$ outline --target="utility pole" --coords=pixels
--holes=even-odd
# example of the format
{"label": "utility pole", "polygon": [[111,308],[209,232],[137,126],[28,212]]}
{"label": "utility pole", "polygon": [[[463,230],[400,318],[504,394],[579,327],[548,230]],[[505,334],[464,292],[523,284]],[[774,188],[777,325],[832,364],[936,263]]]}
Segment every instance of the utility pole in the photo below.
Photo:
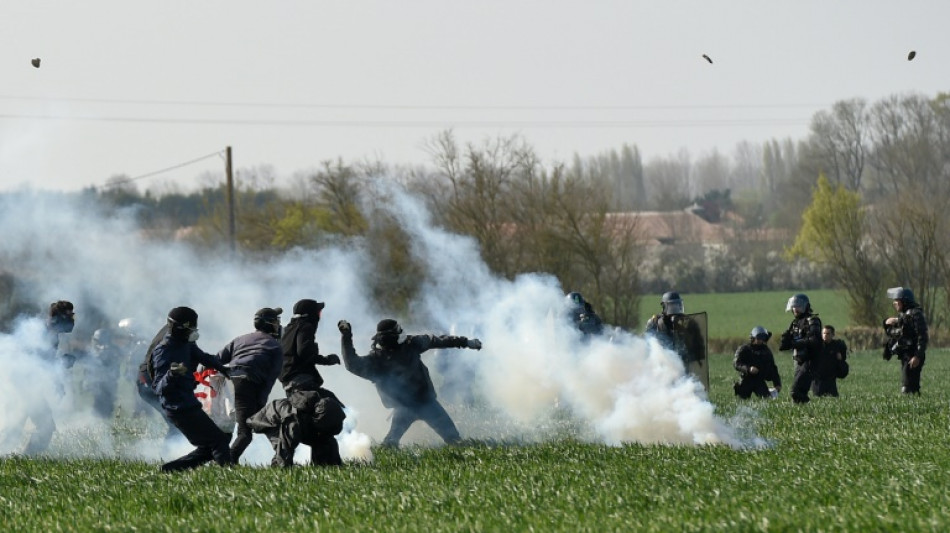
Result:
{"label": "utility pole", "polygon": [[234,192],[232,156],[232,151],[231,146],[226,146],[226,176],[227,188],[226,197],[228,208],[228,235],[230,251],[233,258],[236,248]]}

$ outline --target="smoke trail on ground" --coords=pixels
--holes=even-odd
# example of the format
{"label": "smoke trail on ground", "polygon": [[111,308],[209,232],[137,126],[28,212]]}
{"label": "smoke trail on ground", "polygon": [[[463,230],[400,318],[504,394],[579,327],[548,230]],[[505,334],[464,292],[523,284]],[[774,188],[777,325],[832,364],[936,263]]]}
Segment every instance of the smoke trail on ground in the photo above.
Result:
{"label": "smoke trail on ground", "polygon": [[[565,290],[549,275],[527,274],[510,281],[494,276],[480,259],[476,241],[437,229],[420,202],[393,187],[380,191],[390,199],[385,207],[410,237],[412,255],[427,266],[426,277],[409,316],[400,318],[407,333],[452,333],[482,338],[484,350],[444,350],[424,356],[438,383],[461,383],[481,407],[475,410],[450,404],[464,437],[499,438],[478,424],[487,415],[493,428],[510,427],[525,441],[553,439],[548,422],[567,416],[580,421],[582,438],[614,445],[624,442],[745,445],[728,423],[716,417],[698,382],[685,378],[678,356],[643,338],[618,331],[587,342],[570,326],[563,312]],[[296,250],[264,260],[231,260],[224,251],[196,253],[185,244],[148,239],[130,216],[107,215],[89,198],[23,191],[0,198],[0,224],[5,236],[0,245],[0,262],[18,278],[17,298],[33,302],[39,311],[60,298],[75,303],[78,323],[73,333],[64,336],[64,345],[82,346],[94,330],[132,317],[147,339],[158,330],[170,308],[185,304],[199,312],[200,347],[213,354],[233,338],[252,330],[252,314],[261,307],[283,307],[285,324],[296,301],[305,297],[327,302],[318,334],[322,354],[340,352],[336,322],[344,318],[352,323],[358,352],[364,356],[383,307],[369,297],[369,251],[358,241],[317,250]],[[0,334],[0,362],[10,370],[0,375],[3,392],[0,419],[9,437],[33,395],[61,389],[75,390],[75,374],[42,357],[42,322],[23,318]],[[380,440],[388,428],[390,411],[382,407],[373,385],[336,366],[319,368],[328,386],[359,418],[358,425],[339,439],[351,459],[370,460],[369,439]],[[187,443],[156,445],[164,428],[156,413],[146,410],[143,442],[122,453],[149,460],[166,459],[189,450]],[[52,406],[59,431],[86,420],[89,401],[80,394]],[[268,464],[272,453],[266,439],[257,435],[242,461],[252,464]],[[137,406],[131,384],[119,384],[123,414]],[[74,455],[66,439],[55,436],[49,454]],[[414,430],[407,434],[408,441],[431,442],[433,434]],[[113,454],[117,445],[103,438],[101,447],[87,454]],[[276,386],[271,398],[284,395]],[[138,360],[121,364],[137,366]]]}

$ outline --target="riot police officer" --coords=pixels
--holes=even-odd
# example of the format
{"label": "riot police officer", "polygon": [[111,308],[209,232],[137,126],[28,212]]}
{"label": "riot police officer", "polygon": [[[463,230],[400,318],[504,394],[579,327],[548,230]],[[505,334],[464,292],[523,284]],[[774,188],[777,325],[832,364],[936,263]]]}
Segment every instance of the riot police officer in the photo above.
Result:
{"label": "riot police officer", "polygon": [[902,387],[901,392],[907,394],[919,394],[922,368],[925,362],[927,345],[929,340],[927,324],[922,308],[915,300],[913,292],[909,288],[895,287],[887,290],[887,296],[892,302],[898,316],[886,318],[882,323],[888,338],[883,357],[887,360],[896,355],[901,362]]}
{"label": "riot police officer", "polygon": [[281,307],[260,309],[254,314],[253,324],[255,331],[235,338],[217,353],[217,357],[222,363],[231,367],[230,373],[234,390],[234,407],[237,425],[236,436],[230,448],[232,460],[236,464],[252,440],[253,434],[247,420],[267,405],[269,395],[280,374],[283,357],[280,341],[282,330],[279,317],[283,311]]}
{"label": "riot police officer", "polygon": [[753,393],[760,397],[770,397],[770,392],[766,382],[771,381],[776,391],[781,391],[781,378],[772,353],[767,344],[772,334],[761,326],[757,326],[750,332],[750,342],[739,347],[734,356],[734,369],[740,373],[740,381],[734,384],[735,394],[741,398],[750,398]]}
{"label": "riot police officer", "polygon": [[602,319],[596,314],[591,303],[585,300],[581,293],[577,292],[571,292],[566,297],[568,313],[572,323],[586,338],[592,335],[599,335],[603,333],[604,327]]}
{"label": "riot police officer", "polygon": [[798,404],[807,403],[810,399],[808,393],[815,376],[816,366],[823,350],[823,341],[821,337],[822,327],[821,321],[817,314],[813,312],[807,295],[800,293],[789,298],[786,308],[786,312],[793,312],[794,318],[788,328],[781,336],[780,351],[787,351],[791,350],[796,364],[791,394],[793,401]]}
{"label": "riot police officer", "polygon": [[705,337],[702,330],[694,317],[701,317],[705,321],[705,312],[694,315],[685,315],[685,306],[678,292],[665,292],[661,298],[661,313],[652,316],[647,323],[645,329],[646,334],[652,335],[666,348],[676,352],[681,358],[688,373],[698,378],[708,391],[709,385],[708,367],[706,365],[706,346]]}

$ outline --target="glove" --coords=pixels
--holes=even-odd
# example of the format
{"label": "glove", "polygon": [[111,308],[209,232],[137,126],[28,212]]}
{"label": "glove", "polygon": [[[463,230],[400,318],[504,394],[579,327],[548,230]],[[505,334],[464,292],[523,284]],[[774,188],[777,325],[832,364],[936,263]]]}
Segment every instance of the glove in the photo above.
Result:
{"label": "glove", "polygon": [[350,324],[345,320],[340,320],[338,323],[338,328],[341,333],[346,336],[352,336],[352,329]]}
{"label": "glove", "polygon": [[328,365],[338,365],[342,362],[341,361],[340,357],[336,354],[329,354],[327,355],[326,356]]}
{"label": "glove", "polygon": [[482,348],[482,344],[480,340],[478,339],[467,339],[466,344],[467,347],[471,349],[479,350]]}
{"label": "glove", "polygon": [[782,351],[788,350],[792,348],[792,337],[790,332],[787,331],[782,333],[780,340],[779,350]]}
{"label": "glove", "polygon": [[169,372],[177,376],[183,376],[189,373],[188,367],[182,363],[174,362],[169,366]]}

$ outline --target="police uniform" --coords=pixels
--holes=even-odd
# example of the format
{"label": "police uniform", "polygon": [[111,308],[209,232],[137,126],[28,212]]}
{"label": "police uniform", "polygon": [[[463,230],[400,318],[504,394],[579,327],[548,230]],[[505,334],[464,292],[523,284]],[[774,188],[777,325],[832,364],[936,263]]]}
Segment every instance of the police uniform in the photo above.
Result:
{"label": "police uniform", "polygon": [[[740,381],[735,384],[734,390],[736,395],[742,398],[750,398],[752,394],[762,397],[769,397],[770,393],[767,381],[771,381],[776,388],[781,387],[781,378],[772,353],[769,347],[765,343],[759,344],[750,342],[741,346],[736,352],[734,358],[734,369],[740,373]],[[752,367],[758,368],[758,372],[754,374],[749,372]]]}
{"label": "police uniform", "polygon": [[791,350],[796,364],[792,386],[791,395],[794,403],[806,403],[811,400],[808,395],[811,384],[814,379],[818,361],[823,350],[823,341],[821,337],[822,326],[821,321],[817,314],[813,314],[810,309],[792,321],[788,329],[783,335],[780,350],[785,351]]}

